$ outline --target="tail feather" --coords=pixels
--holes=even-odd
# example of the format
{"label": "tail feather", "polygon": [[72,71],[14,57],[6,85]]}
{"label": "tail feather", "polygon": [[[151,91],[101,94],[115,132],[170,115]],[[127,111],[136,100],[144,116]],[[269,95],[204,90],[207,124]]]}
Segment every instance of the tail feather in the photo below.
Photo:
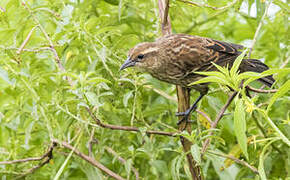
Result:
{"label": "tail feather", "polygon": [[[260,73],[261,73],[269,69],[270,68],[259,60],[255,59],[244,59],[241,64],[240,69],[242,72],[249,71]],[[271,75],[258,79],[258,80],[269,87],[271,87],[274,83],[275,81],[272,75]]]}

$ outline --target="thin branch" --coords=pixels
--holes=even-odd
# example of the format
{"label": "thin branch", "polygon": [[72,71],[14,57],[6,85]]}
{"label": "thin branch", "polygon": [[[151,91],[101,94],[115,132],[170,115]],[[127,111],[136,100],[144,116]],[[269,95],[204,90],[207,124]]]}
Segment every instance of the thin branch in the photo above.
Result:
{"label": "thin branch", "polygon": [[283,62],[281,66],[280,67],[280,68],[284,68],[289,62],[290,58],[290,56],[284,61],[286,62]]}
{"label": "thin branch", "polygon": [[178,1],[189,4],[194,6],[201,7],[209,8],[215,10],[224,10],[232,6],[238,2],[240,0],[235,0],[231,3],[228,4],[228,5],[221,7],[216,7],[206,4],[201,4],[190,1],[184,0],[178,0]]}
{"label": "thin branch", "polygon": [[150,85],[146,85],[143,87],[150,89],[151,89],[155,92],[164,97],[167,99],[171,100],[172,101],[177,102],[177,98],[168,94],[165,92],[159,89],[155,88]]}
{"label": "thin branch", "polygon": [[6,12],[6,10],[0,6],[0,11],[5,12]]}
{"label": "thin branch", "polygon": [[33,27],[29,33],[26,38],[23,42],[19,48],[16,53],[19,54],[20,54],[30,39],[32,34],[34,31],[38,26],[34,26],[36,27]]}
{"label": "thin branch", "polygon": [[253,166],[252,166],[246,162],[235,157],[231,155],[228,155],[219,153],[212,151],[207,151],[207,153],[209,153],[219,156],[230,159],[237,163],[242,165],[248,168],[255,173],[258,174],[258,172],[257,168],[256,168]]}
{"label": "thin branch", "polygon": [[[63,65],[62,64],[60,59],[58,55],[54,45],[51,39],[45,29],[41,24],[39,20],[34,16],[33,12],[29,7],[25,1],[26,0],[22,0],[22,2],[24,6],[30,14],[34,21],[40,29],[44,35],[46,39],[49,43],[50,49],[52,51],[59,69],[63,72],[65,72],[66,71]],[[68,82],[71,86],[73,85],[72,81],[70,77],[66,76],[65,78],[66,78]]]}
{"label": "thin branch", "polygon": [[[220,111],[215,120],[211,125],[211,129],[217,128],[216,127],[218,123],[221,119],[223,117],[224,113],[237,94],[237,92],[234,92],[228,99],[226,103]],[[202,150],[202,154],[204,154],[204,151],[205,153],[210,143],[211,140],[212,139],[208,138],[203,145]],[[214,134],[212,133],[214,132],[210,132],[210,135]]]}
{"label": "thin branch", "polygon": [[93,143],[95,143],[96,142],[94,138],[95,128],[96,127],[92,127],[92,132],[91,130],[90,138],[88,142],[88,153],[90,157],[93,157],[92,151],[92,147]]}
{"label": "thin branch", "polygon": [[42,167],[46,164],[49,163],[49,162],[52,158],[52,156],[48,156],[48,158],[44,161],[42,162],[38,165],[34,167],[33,167],[21,175],[15,178],[16,179],[21,179],[26,176],[33,173],[38,169]]}
{"label": "thin branch", "polygon": [[251,91],[259,93],[273,93],[277,92],[277,89],[265,90],[261,89],[257,89],[252,87],[248,85],[246,88]]}
{"label": "thin branch", "polygon": [[169,18],[168,20],[169,6],[169,0],[165,0],[165,7],[162,20],[162,24],[165,26],[167,26],[167,25],[169,21],[168,22]]}
{"label": "thin branch", "polygon": [[[252,115],[252,117],[255,123],[265,138],[268,138],[267,133],[266,131],[262,125],[259,121],[254,112]],[[281,154],[284,153],[276,146],[274,146],[276,145],[272,143],[271,145],[273,148],[274,149]]]}
{"label": "thin branch", "polygon": [[26,162],[33,161],[39,161],[44,159],[45,158],[50,156],[52,152],[54,147],[55,147],[55,144],[52,144],[47,151],[47,152],[42,155],[43,156],[38,157],[34,157],[22,159],[15,160],[9,161],[4,161],[0,162],[0,166],[1,165],[13,164]]}
{"label": "thin branch", "polygon": [[271,0],[268,4],[262,17],[256,30],[254,37],[252,41],[252,43],[249,50],[249,54],[248,55],[250,59],[251,55],[251,54],[255,44],[261,28],[263,24],[263,22],[265,18],[267,15],[268,10],[270,5],[272,1]]}
{"label": "thin branch", "polygon": [[[137,132],[141,132],[139,128],[135,127],[127,126],[122,126],[107,124],[102,123],[92,112],[89,108],[86,108],[87,112],[89,113],[91,117],[96,123],[98,125],[104,128],[106,128],[114,130],[133,131]],[[153,134],[169,136],[175,137],[177,132],[172,132],[156,131],[148,130],[147,132],[146,130],[146,134]]]}
{"label": "thin branch", "polygon": [[6,161],[0,162],[0,164],[13,164],[26,162],[33,161],[40,161],[44,159],[46,160],[41,162],[37,166],[33,167],[20,175],[14,179],[19,179],[24,177],[35,172],[38,169],[42,167],[50,161],[53,157],[52,153],[54,148],[57,145],[54,143],[52,143],[46,152],[41,157],[37,157],[22,159],[10,161]]}
{"label": "thin branch", "polygon": [[205,113],[199,110],[196,110],[196,112],[203,116],[203,117],[207,119],[207,120],[211,125],[213,123],[210,117]]}
{"label": "thin branch", "polygon": [[121,180],[126,180],[123,178],[119,175],[109,169],[94,159],[84,154],[77,149],[72,146],[66,142],[62,142],[57,140],[58,139],[53,139],[52,142],[56,143],[70,150],[75,154],[89,163],[98,168],[104,172],[108,175],[114,178],[114,179]]}
{"label": "thin branch", "polygon": [[[169,9],[169,0],[158,0],[159,12],[159,16],[161,20],[161,24],[162,34],[165,35],[171,34],[171,24],[170,19],[168,15]],[[165,3],[167,4],[164,4]]]}
{"label": "thin branch", "polygon": [[[112,148],[108,147],[105,147],[106,150],[113,155],[118,158],[118,159],[121,163],[126,164],[126,160],[121,157],[121,156],[116,153],[118,152],[115,152]],[[134,167],[132,165],[131,169],[132,167],[132,170],[135,174],[136,180],[139,180],[139,174],[138,170]]]}

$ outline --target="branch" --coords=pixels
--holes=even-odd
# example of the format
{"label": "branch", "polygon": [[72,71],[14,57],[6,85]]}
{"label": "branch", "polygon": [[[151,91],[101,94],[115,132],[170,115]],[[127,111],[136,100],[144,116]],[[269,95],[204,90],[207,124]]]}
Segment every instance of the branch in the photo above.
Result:
{"label": "branch", "polygon": [[77,149],[72,146],[66,142],[62,142],[57,140],[58,139],[53,139],[52,142],[55,143],[56,143],[70,150],[75,154],[89,163],[98,168],[104,172],[108,175],[114,178],[114,179],[121,180],[126,180],[123,178],[119,175],[115,173],[100,163],[94,159],[84,154]]}
{"label": "branch", "polygon": [[52,158],[52,154],[51,156],[47,156],[49,157],[44,161],[42,162],[38,165],[34,167],[33,167],[21,175],[15,178],[16,179],[21,179],[26,176],[33,173],[38,169],[42,167],[46,164],[49,163],[49,162]]}
{"label": "branch", "polygon": [[290,58],[289,56],[285,61],[286,62],[282,62],[284,63],[280,66],[280,68],[284,68],[289,62]]}
{"label": "branch", "polygon": [[[184,152],[186,153],[186,156],[188,162],[189,168],[192,178],[193,179],[201,180],[202,179],[202,175],[200,167],[197,164],[194,160],[191,154],[186,152],[189,152],[192,144],[189,140],[181,136],[180,135],[180,140],[182,144]],[[162,35],[164,36],[170,34],[171,34],[171,28],[170,19],[168,15],[169,7],[169,0],[162,0],[158,0],[159,10],[159,14],[162,24],[161,22]],[[189,107],[190,100],[188,88],[183,88],[180,86],[176,86],[178,101],[178,112],[182,112],[186,111]],[[190,133],[191,132],[191,128],[190,124],[184,121],[185,122],[180,123],[179,126],[179,130],[181,131],[186,130]]]}
{"label": "branch", "polygon": [[206,4],[200,4],[193,2],[185,0],[178,0],[178,1],[189,4],[194,6],[203,7],[209,8],[215,10],[224,10],[232,6],[238,2],[240,0],[235,0],[231,3],[230,3],[227,5],[223,7],[216,7]]}
{"label": "branch", "polygon": [[46,160],[42,162],[38,165],[34,167],[33,167],[14,179],[19,179],[24,177],[35,172],[38,169],[42,167],[46,164],[51,160],[53,156],[52,154],[53,150],[56,145],[55,143],[52,143],[50,147],[48,148],[47,152],[40,157],[37,157],[22,159],[10,161],[4,161],[0,162],[0,164],[13,164],[25,162],[34,161],[38,161],[42,160],[46,158]]}
{"label": "branch", "polygon": [[257,28],[252,42],[251,46],[249,50],[249,54],[248,55],[250,59],[251,55],[252,51],[257,39],[258,35],[263,24],[263,22],[266,16],[270,5],[272,1],[270,1],[267,6],[263,15]]}
{"label": "branch", "polygon": [[261,93],[274,93],[278,91],[277,89],[265,90],[261,89],[257,89],[252,87],[248,85],[249,86],[246,86],[247,89],[254,92]]}
{"label": "branch", "polygon": [[[216,127],[221,118],[223,117],[224,113],[237,94],[237,92],[234,92],[229,98],[226,103],[220,111],[215,120],[211,125],[211,129],[217,128]],[[211,139],[209,138],[208,137],[203,145],[202,150],[202,154],[204,154],[204,151],[205,153],[210,143]],[[210,132],[210,137],[213,133],[214,132]]]}
{"label": "branch", "polygon": [[36,27],[33,27],[29,33],[26,38],[23,42],[19,48],[16,53],[19,54],[21,53],[25,46],[28,42],[29,41],[31,36],[33,32],[38,26],[34,26]]}
{"label": "branch", "polygon": [[229,155],[218,153],[213,151],[209,151],[206,153],[209,153],[219,156],[230,159],[237,163],[242,165],[248,168],[255,173],[258,174],[258,172],[257,168],[256,168],[252,166],[246,162],[235,157],[231,155]]}
{"label": "branch", "polygon": [[196,112],[203,116],[203,117],[207,119],[207,120],[211,125],[213,123],[211,119],[207,114],[202,111],[198,110],[196,110]]}
{"label": "branch", "polygon": [[[159,16],[161,20],[161,24],[162,34],[165,35],[171,34],[171,26],[170,19],[168,15],[169,9],[169,0],[158,0],[159,12]],[[164,4],[165,3],[167,4]]]}
{"label": "branch", "polygon": [[[104,128],[106,128],[114,130],[133,131],[137,132],[141,132],[139,128],[135,127],[127,126],[122,126],[107,124],[102,123],[92,112],[89,108],[86,108],[87,112],[89,113],[91,117],[96,123],[98,125]],[[153,134],[169,136],[175,137],[177,132],[172,132],[156,131],[149,130],[145,132],[147,133],[145,134]]]}
{"label": "branch", "polygon": [[[109,147],[105,147],[106,150],[113,155],[118,158],[118,159],[121,163],[126,164],[126,160],[124,159],[116,153],[113,149]],[[132,165],[131,169],[132,167],[132,170],[135,174],[136,180],[139,180],[139,173],[136,168],[135,169]]]}
{"label": "branch", "polygon": [[[65,69],[61,63],[61,61],[58,55],[54,45],[48,34],[45,30],[45,29],[41,24],[39,20],[35,17],[32,11],[26,3],[25,0],[23,0],[22,3],[27,10],[30,14],[34,21],[40,29],[49,43],[50,47],[51,52],[52,51],[59,69],[63,72],[67,71]],[[67,76],[65,77],[70,85],[71,86],[73,85],[72,81],[70,77]]]}
{"label": "branch", "polygon": [[33,161],[38,161],[42,160],[47,157],[51,156],[51,154],[53,150],[53,149],[55,146],[55,144],[52,144],[49,148],[46,153],[39,157],[34,157],[22,159],[15,160],[9,161],[4,161],[0,162],[0,166],[1,165],[13,164],[26,162]]}

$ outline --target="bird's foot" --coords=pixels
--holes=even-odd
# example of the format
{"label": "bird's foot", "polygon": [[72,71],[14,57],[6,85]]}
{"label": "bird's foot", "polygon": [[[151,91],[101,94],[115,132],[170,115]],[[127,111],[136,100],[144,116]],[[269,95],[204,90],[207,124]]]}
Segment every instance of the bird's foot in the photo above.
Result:
{"label": "bird's foot", "polygon": [[196,106],[188,109],[184,112],[178,112],[177,111],[176,116],[183,116],[183,118],[178,121],[177,124],[178,125],[179,125],[183,122],[185,121],[190,123],[195,122],[189,119],[190,117],[191,112],[195,111],[197,107]]}

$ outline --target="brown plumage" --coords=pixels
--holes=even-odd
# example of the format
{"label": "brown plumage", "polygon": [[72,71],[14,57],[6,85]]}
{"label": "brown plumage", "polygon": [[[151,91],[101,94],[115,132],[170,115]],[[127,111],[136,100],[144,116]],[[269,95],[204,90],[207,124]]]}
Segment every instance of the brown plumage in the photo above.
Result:
{"label": "brown plumage", "polygon": [[[219,41],[208,38],[181,34],[172,34],[160,38],[153,42],[149,42],[141,43],[137,45],[129,51],[128,58],[121,68],[121,70],[132,66],[137,67],[143,71],[150,73],[154,77],[160,80],[173,84],[180,85],[187,88],[189,84],[204,77],[193,72],[202,71],[212,71],[217,70],[213,63],[223,66],[229,65],[229,69],[237,57],[242,53],[238,50],[243,48],[243,46]],[[240,72],[251,71],[260,73],[268,69],[267,66],[258,60],[252,59],[244,59],[239,68]],[[201,96],[195,104],[208,92],[207,84],[199,84],[188,87],[194,89],[200,92]],[[274,80],[271,75],[260,79],[259,80],[268,86],[272,86]],[[192,107],[190,111],[196,108]]]}

